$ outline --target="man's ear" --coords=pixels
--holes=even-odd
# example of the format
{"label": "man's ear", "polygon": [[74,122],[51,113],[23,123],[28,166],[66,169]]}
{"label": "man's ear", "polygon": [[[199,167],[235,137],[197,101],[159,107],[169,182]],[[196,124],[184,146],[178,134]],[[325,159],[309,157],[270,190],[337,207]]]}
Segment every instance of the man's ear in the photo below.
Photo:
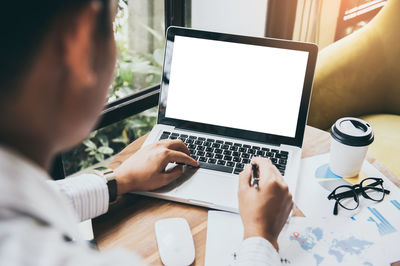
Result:
{"label": "man's ear", "polygon": [[83,7],[77,12],[72,15],[73,18],[68,21],[66,17],[66,25],[64,28],[67,30],[62,34],[63,50],[63,60],[69,76],[68,81],[73,88],[91,87],[95,85],[96,81],[95,73],[93,71],[93,50],[92,52],[93,44],[93,38],[94,34],[97,29],[97,19],[99,15],[101,7],[101,3],[98,1],[93,1]]}

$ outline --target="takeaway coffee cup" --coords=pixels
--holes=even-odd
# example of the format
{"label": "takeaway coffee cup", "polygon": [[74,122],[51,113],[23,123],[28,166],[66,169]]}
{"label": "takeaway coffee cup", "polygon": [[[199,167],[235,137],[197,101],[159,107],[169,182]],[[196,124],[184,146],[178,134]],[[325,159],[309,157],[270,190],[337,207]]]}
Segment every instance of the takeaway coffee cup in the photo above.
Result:
{"label": "takeaway coffee cup", "polygon": [[342,177],[352,177],[358,175],[362,166],[364,160],[369,146],[374,140],[374,135],[371,126],[366,122],[358,118],[346,117],[338,120],[331,126],[331,140],[330,163],[330,169],[335,174]]}

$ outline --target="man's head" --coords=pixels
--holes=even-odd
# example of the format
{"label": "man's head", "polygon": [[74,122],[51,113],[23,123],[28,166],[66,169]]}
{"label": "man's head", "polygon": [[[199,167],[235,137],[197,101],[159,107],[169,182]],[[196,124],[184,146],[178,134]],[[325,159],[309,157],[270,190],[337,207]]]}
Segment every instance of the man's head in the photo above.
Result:
{"label": "man's head", "polygon": [[0,143],[13,146],[29,145],[21,140],[27,138],[37,142],[52,153],[68,148],[80,141],[90,132],[104,104],[108,88],[111,82],[115,61],[115,47],[112,29],[112,15],[110,0],[41,0],[37,1],[25,0],[21,1],[4,1],[0,13],[1,42],[0,59],[1,64],[0,73]]}

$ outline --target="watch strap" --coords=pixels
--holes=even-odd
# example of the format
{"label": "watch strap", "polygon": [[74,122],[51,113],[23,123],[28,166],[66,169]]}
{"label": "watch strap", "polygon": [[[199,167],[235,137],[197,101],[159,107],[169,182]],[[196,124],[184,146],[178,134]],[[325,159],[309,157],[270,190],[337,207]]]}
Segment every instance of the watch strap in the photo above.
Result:
{"label": "watch strap", "polygon": [[109,201],[110,203],[116,201],[117,197],[117,183],[116,179],[112,179],[107,181],[107,185],[109,194]]}

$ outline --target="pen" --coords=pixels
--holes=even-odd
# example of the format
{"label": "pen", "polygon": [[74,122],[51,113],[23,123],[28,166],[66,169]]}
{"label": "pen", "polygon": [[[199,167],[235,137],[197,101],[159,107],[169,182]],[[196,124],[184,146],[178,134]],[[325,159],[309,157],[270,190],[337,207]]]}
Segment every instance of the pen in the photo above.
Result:
{"label": "pen", "polygon": [[255,186],[254,187],[257,191],[259,188],[259,182],[258,169],[258,165],[256,164],[251,164],[252,166],[252,175],[250,183],[251,186]]}

